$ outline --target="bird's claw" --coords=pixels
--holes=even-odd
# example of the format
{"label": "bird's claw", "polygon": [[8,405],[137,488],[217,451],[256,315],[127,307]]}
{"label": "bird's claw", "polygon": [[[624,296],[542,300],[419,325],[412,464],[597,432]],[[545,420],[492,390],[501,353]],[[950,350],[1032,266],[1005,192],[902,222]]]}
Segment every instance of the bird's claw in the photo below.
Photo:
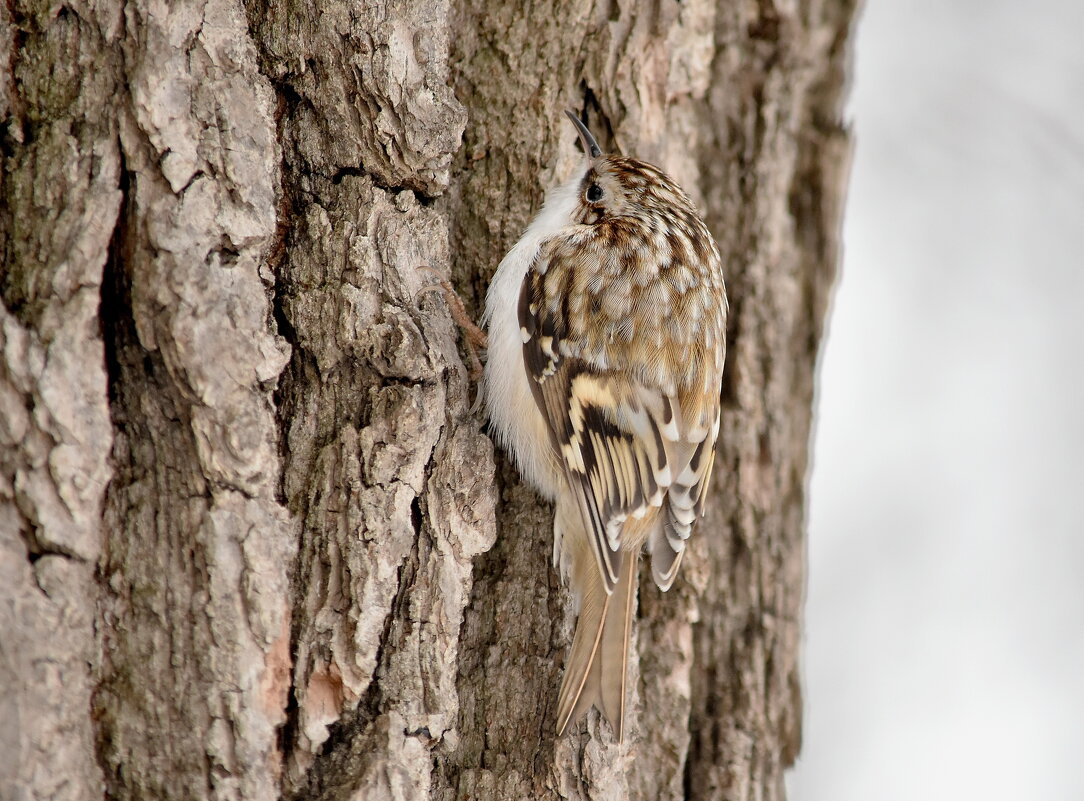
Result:
{"label": "bird's claw", "polygon": [[422,288],[418,294],[438,290],[443,294],[451,316],[463,332],[466,341],[470,362],[470,378],[476,382],[480,380],[483,374],[483,367],[477,353],[478,348],[484,349],[488,348],[488,338],[485,333],[470,317],[462,300],[449,281],[430,266],[421,266],[416,268],[420,272],[426,272],[436,278],[437,283]]}

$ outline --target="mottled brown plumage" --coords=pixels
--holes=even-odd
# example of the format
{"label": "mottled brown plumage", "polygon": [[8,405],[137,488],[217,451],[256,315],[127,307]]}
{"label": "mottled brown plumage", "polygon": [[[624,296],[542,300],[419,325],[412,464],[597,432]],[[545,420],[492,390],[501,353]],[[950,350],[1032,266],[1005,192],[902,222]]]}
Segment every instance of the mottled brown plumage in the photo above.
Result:
{"label": "mottled brown plumage", "polygon": [[623,734],[628,661],[639,552],[645,547],[651,554],[654,580],[665,591],[673,582],[709,482],[719,424],[719,397],[725,351],[726,299],[720,258],[714,241],[686,194],[656,167],[634,159],[603,155],[575,117],[589,161],[571,181],[551,193],[541,213],[501,264],[487,298],[489,345],[485,387],[487,404],[497,435],[538,490],[556,500],[554,558],[572,587],[580,616],[558,703],[558,731],[592,703],[600,707],[621,738]]}

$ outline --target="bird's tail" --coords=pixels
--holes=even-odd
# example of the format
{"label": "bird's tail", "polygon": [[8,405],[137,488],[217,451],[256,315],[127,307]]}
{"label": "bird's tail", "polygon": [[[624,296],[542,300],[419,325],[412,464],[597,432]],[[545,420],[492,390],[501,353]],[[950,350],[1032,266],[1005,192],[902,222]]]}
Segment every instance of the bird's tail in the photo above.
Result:
{"label": "bird's tail", "polygon": [[581,584],[580,610],[571,652],[567,663],[558,701],[558,736],[563,734],[569,723],[577,718],[594,704],[609,721],[619,740],[623,740],[632,616],[635,611],[638,557],[638,552],[620,552],[621,563],[618,569],[618,580],[609,596],[597,575]]}

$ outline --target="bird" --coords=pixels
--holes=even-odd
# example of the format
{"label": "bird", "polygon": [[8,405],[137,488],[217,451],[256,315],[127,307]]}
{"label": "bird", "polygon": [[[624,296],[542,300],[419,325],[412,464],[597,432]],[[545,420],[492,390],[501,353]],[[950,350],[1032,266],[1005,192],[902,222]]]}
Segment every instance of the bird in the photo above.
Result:
{"label": "bird", "polygon": [[620,740],[624,739],[631,639],[641,550],[650,554],[652,578],[662,592],[672,586],[710,484],[720,423],[720,397],[726,347],[727,300],[719,248],[689,196],[661,169],[647,162],[602,151],[591,131],[573,111],[565,111],[583,146],[584,159],[569,179],[547,193],[542,208],[498,266],[488,289],[482,323],[487,333],[471,338],[488,346],[480,391],[494,436],[529,483],[554,504],[553,563],[572,593],[578,620],[557,703],[557,736],[594,704]]}

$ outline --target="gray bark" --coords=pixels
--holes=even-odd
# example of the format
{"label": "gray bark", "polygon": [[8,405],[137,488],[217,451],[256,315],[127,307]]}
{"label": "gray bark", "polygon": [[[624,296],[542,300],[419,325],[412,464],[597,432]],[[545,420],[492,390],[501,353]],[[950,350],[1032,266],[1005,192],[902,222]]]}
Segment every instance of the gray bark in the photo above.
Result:
{"label": "gray bark", "polygon": [[[816,357],[835,269],[849,142],[840,120],[853,1],[806,0],[790,3],[533,4],[516,10],[494,2],[267,3],[80,0],[53,5],[13,0],[0,6],[0,714],[0,799],[236,799],[783,798],[782,774],[800,748],[799,633],[803,584],[804,493]],[[725,258],[732,307],[722,435],[711,500],[676,587],[665,595],[641,582],[630,734],[618,745],[594,712],[565,739],[554,738],[554,704],[573,623],[569,598],[549,564],[551,514],[486,437],[446,306],[420,265],[452,278],[476,314],[490,275],[540,203],[544,189],[566,175],[578,157],[561,109],[585,109],[604,144],[665,166],[703,208]]]}

